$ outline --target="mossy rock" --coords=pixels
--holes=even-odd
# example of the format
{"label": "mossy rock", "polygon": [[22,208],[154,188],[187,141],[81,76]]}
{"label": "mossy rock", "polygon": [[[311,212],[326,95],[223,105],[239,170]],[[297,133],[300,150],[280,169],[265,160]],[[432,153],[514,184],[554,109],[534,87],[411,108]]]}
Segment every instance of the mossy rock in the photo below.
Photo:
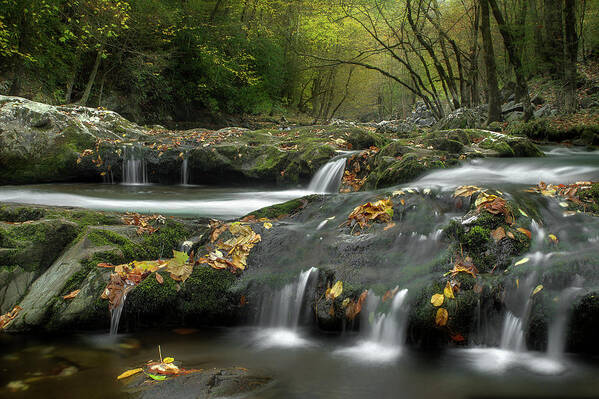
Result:
{"label": "mossy rock", "polygon": [[309,203],[315,200],[321,196],[318,195],[312,195],[292,200],[279,204],[272,205],[264,208],[259,209],[249,213],[248,215],[244,216],[245,217],[252,215],[257,219],[263,218],[274,219],[279,218],[283,216],[292,215],[298,211]]}
{"label": "mossy rock", "polygon": [[446,167],[442,161],[428,158],[420,159],[416,153],[405,154],[402,159],[382,168],[380,167],[374,170],[368,177],[363,188],[366,189],[374,189],[386,187],[408,182],[413,180],[428,170],[432,169]]}
{"label": "mossy rock", "polygon": [[599,354],[599,342],[596,338],[596,334],[599,329],[599,292],[595,291],[587,294],[576,302],[573,307],[573,311],[568,329],[569,333],[568,342],[568,349],[575,352],[595,355]]}

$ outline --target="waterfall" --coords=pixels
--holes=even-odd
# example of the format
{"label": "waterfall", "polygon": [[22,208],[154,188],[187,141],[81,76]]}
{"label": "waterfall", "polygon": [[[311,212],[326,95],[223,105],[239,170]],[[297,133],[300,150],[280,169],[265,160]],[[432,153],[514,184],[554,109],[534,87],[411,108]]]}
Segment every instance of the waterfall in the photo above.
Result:
{"label": "waterfall", "polygon": [[346,157],[344,156],[338,159],[333,159],[320,168],[312,179],[307,190],[317,193],[334,193],[338,192],[345,169],[346,161]]}
{"label": "waterfall", "polygon": [[[398,292],[397,292],[392,301],[390,309],[388,313],[382,313],[376,314],[374,322],[368,334],[368,340],[374,342],[387,346],[401,346],[403,339],[402,306],[405,301],[408,290],[404,289]],[[379,301],[378,298],[367,297],[367,300],[375,299],[371,301],[378,305]]]}
{"label": "waterfall", "polygon": [[303,306],[302,306],[305,293],[310,277],[317,269],[313,267],[306,271],[301,272],[296,282],[288,284],[268,298],[263,300],[260,318],[260,325],[264,326],[284,328],[295,330],[299,326],[300,318],[302,314]]}
{"label": "waterfall", "polygon": [[123,146],[123,163],[122,170],[123,184],[133,185],[138,184],[147,184],[148,182],[146,166],[146,162],[143,158],[143,154],[141,151],[129,146]]}
{"label": "waterfall", "polygon": [[504,320],[502,331],[500,346],[501,349],[519,352],[525,350],[525,346],[524,333],[521,319],[509,311],[507,311]]}
{"label": "waterfall", "polygon": [[189,184],[189,175],[188,160],[189,159],[185,158],[182,163],[181,168],[181,185],[185,185]]}
{"label": "waterfall", "polygon": [[118,332],[119,325],[122,312],[126,299],[128,292],[135,286],[131,284],[127,284],[124,288],[120,300],[115,308],[111,310],[111,318],[110,331],[110,335],[116,335]]}
{"label": "waterfall", "polygon": [[[407,288],[397,292],[392,300],[388,312],[376,312],[382,302],[380,298],[369,291],[365,305],[362,309],[360,322],[362,339],[353,346],[335,351],[336,354],[353,358],[359,361],[374,362],[389,362],[394,360],[400,355],[403,344],[407,315],[407,310],[404,305],[408,292]],[[398,287],[394,290],[397,291]]]}
{"label": "waterfall", "polygon": [[560,358],[566,350],[567,330],[571,307],[578,295],[582,290],[583,277],[577,275],[572,286],[563,290],[559,298],[559,301],[556,316],[554,320],[549,327],[547,352],[550,357],[555,358]]}

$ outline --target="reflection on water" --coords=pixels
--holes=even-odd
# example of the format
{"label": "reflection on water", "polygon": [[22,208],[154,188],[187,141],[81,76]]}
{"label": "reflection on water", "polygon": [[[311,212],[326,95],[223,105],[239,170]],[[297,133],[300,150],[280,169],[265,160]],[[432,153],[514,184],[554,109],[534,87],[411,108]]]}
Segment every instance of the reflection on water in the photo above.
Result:
{"label": "reflection on water", "polygon": [[[340,347],[353,347],[354,338],[337,338],[332,341],[326,337],[306,338],[311,345],[292,349],[278,347],[264,348],[256,343],[260,328],[239,328],[226,330],[210,330],[182,336],[169,332],[145,332],[141,335],[107,339],[108,335],[55,339],[40,339],[6,336],[0,337],[0,350],[2,354],[2,372],[0,376],[0,397],[31,398],[127,398],[121,390],[123,383],[114,378],[125,370],[141,365],[151,359],[157,359],[157,348],[160,343],[163,355],[172,356],[187,368],[245,367],[255,374],[274,377],[276,383],[265,390],[248,397],[253,399],[300,398],[362,399],[367,398],[439,398],[440,392],[444,398],[456,399],[485,396],[492,392],[494,397],[508,398],[535,397],[593,397],[599,389],[597,370],[570,356],[560,363],[537,354],[518,354],[497,349],[450,350],[436,360],[408,351],[387,363],[377,364],[369,361],[369,356],[385,348],[373,344],[365,348],[363,360],[356,356],[350,362],[334,353]],[[48,376],[29,383],[28,391],[10,393],[4,388],[10,381],[25,380],[33,376]],[[72,368],[69,375],[56,375],[68,367]]]}

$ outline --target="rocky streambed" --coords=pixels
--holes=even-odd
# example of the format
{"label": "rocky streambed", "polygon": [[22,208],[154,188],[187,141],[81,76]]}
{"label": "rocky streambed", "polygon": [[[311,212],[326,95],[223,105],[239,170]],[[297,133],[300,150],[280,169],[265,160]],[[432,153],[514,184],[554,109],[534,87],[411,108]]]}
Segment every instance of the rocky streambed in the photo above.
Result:
{"label": "rocky streambed", "polygon": [[[526,138],[477,129],[427,130],[385,134],[367,126],[333,126],[275,129],[253,132],[242,130],[172,132],[135,126],[106,111],[46,106],[3,96],[0,109],[2,180],[3,184],[102,180],[141,184],[180,183],[184,161],[193,182],[238,181],[300,185],[336,156],[341,155],[340,193],[312,194],[274,205],[221,220],[163,214],[148,207],[147,215],[33,204],[3,203],[0,209],[0,314],[9,313],[3,336],[9,341],[25,334],[109,331],[118,308],[119,332],[132,332],[143,343],[145,332],[154,329],[194,334],[219,326],[238,326],[212,335],[209,341],[219,348],[232,346],[244,356],[210,354],[210,358],[185,355],[185,362],[199,368],[203,362],[218,370],[196,376],[202,389],[231,372],[236,385],[253,384],[272,395],[302,396],[298,379],[267,365],[286,348],[294,348],[282,367],[322,370],[348,357],[360,362],[412,367],[419,362],[402,352],[434,353],[441,364],[450,365],[446,352],[462,366],[489,372],[483,365],[494,364],[500,374],[513,367],[561,376],[570,367],[567,352],[590,356],[599,352],[594,336],[599,318],[597,258],[599,231],[599,209],[597,153],[580,149],[540,148]],[[344,396],[337,383],[363,369],[359,366],[335,377],[333,398]],[[385,378],[397,378],[384,371],[381,386],[368,392],[385,395],[393,391]],[[306,371],[313,391],[325,395],[325,382]],[[173,389],[184,392],[187,378],[156,389]],[[149,360],[136,353],[125,368]],[[480,391],[456,389],[455,398]],[[318,354],[320,366],[301,358]],[[127,289],[121,301],[114,301],[119,287]],[[341,349],[322,337],[336,335]],[[226,370],[250,365],[250,373]],[[408,384],[417,394],[429,394]]]}

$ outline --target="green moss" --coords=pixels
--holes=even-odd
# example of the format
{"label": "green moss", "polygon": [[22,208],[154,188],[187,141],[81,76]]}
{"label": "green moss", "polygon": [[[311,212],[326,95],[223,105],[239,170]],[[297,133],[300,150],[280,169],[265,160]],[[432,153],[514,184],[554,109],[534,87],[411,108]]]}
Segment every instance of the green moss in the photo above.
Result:
{"label": "green moss", "polygon": [[45,212],[42,208],[22,207],[18,207],[2,206],[0,209],[0,221],[11,222],[21,222],[39,220],[45,216]]}
{"label": "green moss", "polygon": [[489,242],[490,238],[490,230],[481,226],[477,226],[472,227],[468,232],[464,234],[462,244],[463,242],[464,246],[470,249],[475,249],[484,246]]}
{"label": "green moss", "polygon": [[499,154],[500,157],[514,157],[514,152],[510,146],[506,142],[502,140],[495,140],[488,138],[484,140],[478,145],[482,148],[495,151]]}
{"label": "green moss", "polygon": [[264,218],[275,219],[280,217],[284,215],[290,215],[296,212],[306,204],[312,201],[318,197],[317,195],[313,195],[305,197],[299,199],[291,200],[281,204],[277,204],[254,211],[245,216],[254,215],[257,219]]}

